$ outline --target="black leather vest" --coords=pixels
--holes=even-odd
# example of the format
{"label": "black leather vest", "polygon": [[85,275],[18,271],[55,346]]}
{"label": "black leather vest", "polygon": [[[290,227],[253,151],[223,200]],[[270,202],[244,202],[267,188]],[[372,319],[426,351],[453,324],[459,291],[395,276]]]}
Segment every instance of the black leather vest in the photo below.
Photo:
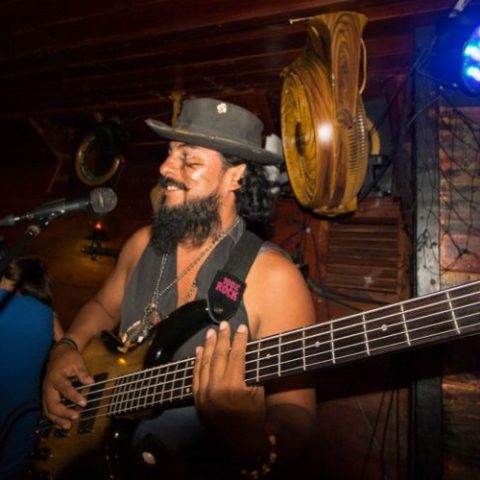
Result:
{"label": "black leather vest", "polygon": [[[126,288],[122,309],[122,316],[120,328],[121,332],[125,331],[129,325],[142,318],[145,306],[150,303],[160,270],[162,255],[157,253],[149,243],[142,255]],[[197,289],[196,299],[205,299],[209,288],[217,271],[227,263],[231,251],[245,229],[245,223],[242,219],[237,226],[221,241],[209,255],[200,269],[196,277]],[[207,327],[205,327],[180,346],[172,360],[185,358],[194,354],[195,347],[203,344]],[[177,289],[175,284],[160,297],[158,308],[163,319],[177,308]],[[177,273],[176,255],[169,255],[164,270],[160,283],[160,291],[172,282]],[[240,323],[248,324],[248,317],[242,300],[236,314],[229,320],[233,332]]]}

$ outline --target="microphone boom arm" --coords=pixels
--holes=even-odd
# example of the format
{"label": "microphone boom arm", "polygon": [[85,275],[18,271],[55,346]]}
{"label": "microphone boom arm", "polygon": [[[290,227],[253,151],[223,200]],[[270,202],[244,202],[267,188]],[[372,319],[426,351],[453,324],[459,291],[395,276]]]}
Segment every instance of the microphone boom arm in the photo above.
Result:
{"label": "microphone boom arm", "polygon": [[46,218],[42,219],[39,218],[33,223],[27,227],[24,233],[16,243],[6,251],[4,255],[0,259],[0,278],[10,263],[34,238],[38,236],[45,226],[47,226],[50,220],[51,219]]}

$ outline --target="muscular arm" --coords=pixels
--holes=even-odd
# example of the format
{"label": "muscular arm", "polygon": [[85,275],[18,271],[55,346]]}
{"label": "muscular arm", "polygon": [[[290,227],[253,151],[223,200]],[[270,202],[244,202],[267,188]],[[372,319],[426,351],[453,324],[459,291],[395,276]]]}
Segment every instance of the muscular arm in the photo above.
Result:
{"label": "muscular arm", "polygon": [[[279,462],[290,460],[302,452],[313,430],[316,403],[313,376],[304,376],[281,379],[263,387],[247,387],[244,382],[244,355],[248,333],[241,330],[236,332],[230,345],[228,324],[224,323],[218,334],[209,333],[205,346],[198,351],[194,386],[197,404],[207,423],[222,439],[241,462],[252,467],[261,465],[267,457],[268,445],[266,432],[273,433],[277,438]],[[258,338],[309,325],[314,323],[314,310],[310,293],[300,273],[290,261],[277,252],[269,251],[258,257],[247,278],[247,287],[244,298],[248,314],[252,337]]]}
{"label": "muscular arm", "polygon": [[50,356],[43,383],[43,395],[44,409],[49,418],[64,428],[69,428],[72,420],[78,418],[78,413],[62,404],[60,400],[62,396],[81,406],[85,406],[86,399],[72,386],[71,379],[76,378],[83,384],[87,384],[93,381],[80,354],[92,339],[104,330],[113,330],[118,323],[120,316],[121,305],[126,283],[132,271],[149,239],[149,230],[145,227],[132,236],[124,246],[116,266],[99,292],[79,311],[65,335],[75,341],[79,348],[80,353],[73,350],[70,346],[63,344],[56,346]]}

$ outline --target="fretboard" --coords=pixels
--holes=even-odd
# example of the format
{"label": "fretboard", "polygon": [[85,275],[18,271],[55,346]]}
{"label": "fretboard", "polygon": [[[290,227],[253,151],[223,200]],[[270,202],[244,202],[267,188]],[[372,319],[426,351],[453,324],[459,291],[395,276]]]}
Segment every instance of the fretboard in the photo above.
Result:
{"label": "fretboard", "polygon": [[[480,282],[474,282],[396,304],[338,319],[282,333],[250,342],[247,347],[246,362],[246,382],[251,385],[262,384],[278,378],[355,362],[363,359],[441,342],[477,333],[480,329]],[[192,399],[192,379],[194,359],[190,358],[115,378],[108,414],[113,416],[153,407],[163,407]]]}

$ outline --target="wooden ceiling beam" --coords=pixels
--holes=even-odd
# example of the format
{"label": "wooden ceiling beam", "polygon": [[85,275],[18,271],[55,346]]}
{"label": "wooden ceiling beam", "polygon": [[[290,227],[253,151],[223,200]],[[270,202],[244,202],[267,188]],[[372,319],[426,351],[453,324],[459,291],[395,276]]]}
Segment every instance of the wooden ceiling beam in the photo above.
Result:
{"label": "wooden ceiling beam", "polygon": [[[257,0],[244,0],[240,2],[210,2],[218,8],[211,9],[205,8],[199,9],[195,1],[187,2],[142,2],[130,4],[130,8],[124,8],[93,15],[83,14],[83,4],[77,8],[82,12],[82,16],[67,16],[53,20],[49,17],[42,22],[35,15],[41,16],[41,12],[36,13],[30,21],[9,18],[7,11],[2,18],[9,23],[8,31],[15,33],[4,40],[4,51],[0,55],[0,61],[45,53],[53,54],[70,49],[83,49],[89,46],[129,43],[147,38],[160,37],[167,39],[173,35],[190,35],[194,32],[197,37],[203,29],[207,35],[218,33],[282,23],[286,25],[293,18],[302,18],[334,10],[345,10],[352,9],[366,15],[370,22],[375,22],[415,15],[422,16],[451,8],[451,0],[413,0],[397,2],[383,0],[370,4],[358,6],[358,2],[339,0],[274,0],[258,2]],[[9,39],[16,40],[14,45]],[[195,16],[190,13],[195,10]]]}

